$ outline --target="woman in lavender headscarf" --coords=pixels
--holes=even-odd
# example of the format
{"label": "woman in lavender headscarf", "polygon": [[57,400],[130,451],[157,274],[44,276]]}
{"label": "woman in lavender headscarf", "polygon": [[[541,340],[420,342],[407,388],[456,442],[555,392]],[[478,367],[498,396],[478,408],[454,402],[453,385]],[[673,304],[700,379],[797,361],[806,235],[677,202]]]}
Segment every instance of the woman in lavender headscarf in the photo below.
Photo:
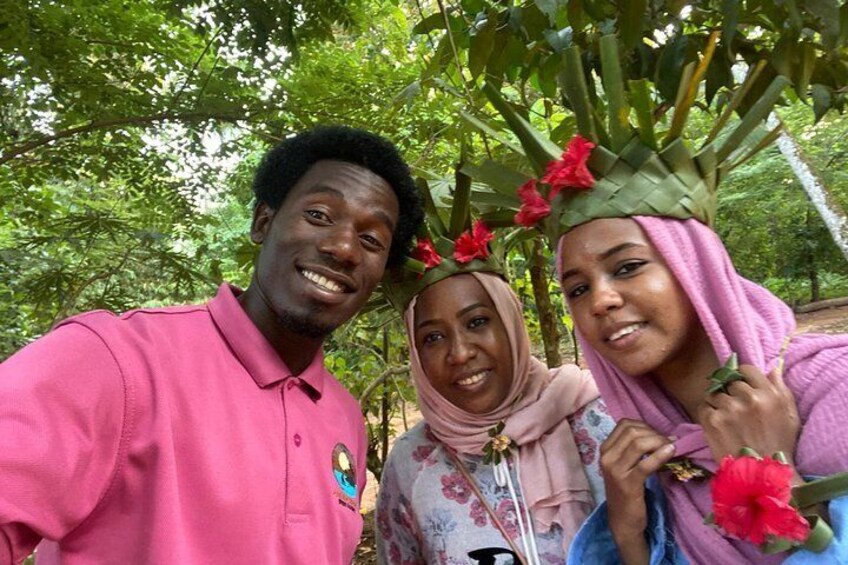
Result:
{"label": "woman in lavender headscarf", "polygon": [[[743,446],[763,454],[786,453],[798,484],[807,478],[848,470],[848,335],[798,335],[791,310],[767,290],[738,276],[718,236],[699,220],[636,216],[629,218],[596,219],[572,228],[560,240],[558,256],[559,277],[588,362],[603,398],[619,424],[602,447],[601,462],[608,500],[578,535],[572,555],[585,562],[616,561],[615,546],[624,562],[763,563],[781,562],[787,554],[764,555],[755,544],[731,538],[705,522],[712,505],[709,483],[698,479],[681,481],[664,465],[673,459],[690,461],[694,467],[713,471],[724,455],[737,455]],[[791,562],[845,563],[848,557],[844,542],[845,498],[831,501],[829,520],[837,535],[823,555],[800,550],[789,558]],[[738,354],[744,379],[730,384],[724,392],[710,393],[708,376],[733,353]],[[674,541],[663,538],[663,510],[656,497],[668,499],[666,528],[673,532]],[[645,498],[645,479],[657,471],[659,482],[648,482],[649,496]]]}

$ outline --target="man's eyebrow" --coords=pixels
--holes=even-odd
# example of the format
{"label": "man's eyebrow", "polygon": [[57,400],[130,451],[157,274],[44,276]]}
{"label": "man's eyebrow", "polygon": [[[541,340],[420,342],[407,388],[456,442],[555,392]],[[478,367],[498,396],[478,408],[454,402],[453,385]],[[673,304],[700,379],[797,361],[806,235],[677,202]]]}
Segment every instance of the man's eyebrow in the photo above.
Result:
{"label": "man's eyebrow", "polygon": [[[480,307],[486,307],[486,305],[480,302],[476,302],[463,308],[457,312],[457,317],[461,317],[468,312]],[[431,319],[422,321],[416,324],[416,329],[419,329],[425,326],[434,324],[439,321],[436,319]]]}
{"label": "man's eyebrow", "polygon": [[[345,199],[345,194],[341,191],[333,187],[321,184],[317,184],[309,188],[307,192],[309,194],[326,194],[335,198]],[[381,210],[375,210],[374,213],[382,223],[385,223],[391,232],[394,233],[395,227],[395,223],[388,214]]]}
{"label": "man's eyebrow", "polygon": [[338,198],[344,199],[344,193],[338,189],[322,184],[318,184],[310,187],[307,191],[308,194],[319,194],[323,193]]}
{"label": "man's eyebrow", "polygon": [[[634,243],[636,242],[624,242],[609,249],[599,254],[600,260],[605,260],[614,255],[622,251],[635,247],[644,247],[644,244]],[[572,276],[576,275],[579,271],[576,269],[570,269],[570,270],[563,272],[559,281],[563,281]]]}

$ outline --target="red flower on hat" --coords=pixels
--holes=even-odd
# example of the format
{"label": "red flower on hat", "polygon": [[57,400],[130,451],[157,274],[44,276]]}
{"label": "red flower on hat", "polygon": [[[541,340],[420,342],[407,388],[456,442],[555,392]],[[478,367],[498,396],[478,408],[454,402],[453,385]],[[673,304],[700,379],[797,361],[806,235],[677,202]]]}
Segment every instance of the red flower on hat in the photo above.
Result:
{"label": "red flower on hat", "polygon": [[793,471],[789,466],[769,457],[761,459],[750,456],[733,457],[727,456],[723,460],[711,483],[715,524],[731,535],[743,540],[747,540],[759,545],[773,538],[802,542],[808,537],[810,530],[809,524],[790,503]]}
{"label": "red flower on hat", "polygon": [[553,161],[547,164],[546,172],[541,181],[551,186],[549,197],[551,201],[563,188],[580,189],[593,187],[595,180],[586,164],[595,144],[576,134],[571,140],[562,155],[561,160]]}
{"label": "red flower on hat", "polygon": [[519,212],[515,215],[514,220],[516,224],[529,228],[534,226],[538,221],[550,214],[551,209],[550,205],[538,191],[536,179],[531,179],[518,189],[517,193],[522,203]]}
{"label": "red flower on hat", "polygon": [[471,231],[464,231],[456,240],[455,245],[454,258],[460,263],[467,263],[476,258],[485,260],[489,255],[488,243],[494,238],[494,234],[485,224],[482,220],[477,220],[474,224]]}
{"label": "red flower on hat", "polygon": [[433,268],[441,263],[442,259],[436,250],[432,242],[429,238],[419,239],[411,257],[424,263],[427,269]]}

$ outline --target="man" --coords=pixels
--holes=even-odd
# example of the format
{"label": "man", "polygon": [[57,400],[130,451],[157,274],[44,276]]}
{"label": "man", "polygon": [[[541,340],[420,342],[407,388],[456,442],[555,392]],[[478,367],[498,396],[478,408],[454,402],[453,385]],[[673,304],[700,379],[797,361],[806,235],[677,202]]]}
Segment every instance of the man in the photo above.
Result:
{"label": "man", "polygon": [[253,183],[257,201],[250,238],[261,247],[250,286],[243,292],[224,284],[206,305],[140,310],[118,316],[98,310],[71,318],[0,365],[0,564],[21,562],[43,538],[37,554],[38,563],[263,564],[339,564],[351,561],[363,523],[357,505],[364,485],[366,438],[358,403],[323,369],[322,344],[327,334],[359,312],[387,267],[402,258],[423,216],[417,192],[404,162],[390,143],[364,131],[336,127],[313,130],[284,141],[264,158]]}

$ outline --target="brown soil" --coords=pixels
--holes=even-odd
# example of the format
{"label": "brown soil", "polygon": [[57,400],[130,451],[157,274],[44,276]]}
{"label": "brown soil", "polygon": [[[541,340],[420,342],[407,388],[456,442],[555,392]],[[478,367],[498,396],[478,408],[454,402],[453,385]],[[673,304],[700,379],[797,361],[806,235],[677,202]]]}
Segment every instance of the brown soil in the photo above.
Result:
{"label": "brown soil", "polygon": [[[365,523],[361,540],[354,561],[354,565],[375,565],[377,561],[374,537],[374,510],[377,486],[373,476],[369,472],[368,484],[363,495],[362,505]],[[822,333],[848,333],[848,306],[825,309],[808,313],[796,315],[799,331]],[[420,414],[416,411],[408,414],[407,418],[410,427],[420,420]],[[403,428],[402,421],[398,418],[393,424],[394,428],[402,434]]]}

